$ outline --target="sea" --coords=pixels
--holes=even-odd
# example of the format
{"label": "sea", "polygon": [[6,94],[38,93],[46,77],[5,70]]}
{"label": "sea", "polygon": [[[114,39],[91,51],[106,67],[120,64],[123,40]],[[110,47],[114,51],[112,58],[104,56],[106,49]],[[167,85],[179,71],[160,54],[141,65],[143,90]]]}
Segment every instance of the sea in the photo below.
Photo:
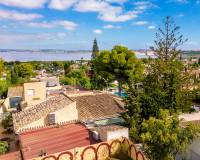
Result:
{"label": "sea", "polygon": [[[89,51],[0,51],[0,58],[3,58],[4,61],[19,61],[23,62],[32,61],[64,61],[79,60],[83,59],[84,60],[90,60],[91,58],[91,52]],[[145,58],[146,56],[144,54],[140,53],[136,53],[136,56],[139,58]]]}

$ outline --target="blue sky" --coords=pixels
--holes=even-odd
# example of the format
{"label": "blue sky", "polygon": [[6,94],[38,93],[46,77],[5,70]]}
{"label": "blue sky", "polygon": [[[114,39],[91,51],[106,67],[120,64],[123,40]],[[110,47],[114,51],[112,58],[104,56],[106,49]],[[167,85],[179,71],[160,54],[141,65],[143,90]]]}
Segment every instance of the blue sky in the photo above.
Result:
{"label": "blue sky", "polygon": [[145,49],[152,45],[156,30],[161,24],[164,17],[168,15],[173,17],[178,25],[181,26],[181,32],[185,37],[189,39],[187,43],[182,46],[183,49],[191,49],[200,50],[200,0],[0,0],[0,48],[19,49],[65,49],[70,50],[91,49],[92,43],[95,36],[98,40],[100,49],[110,49],[113,45],[120,44],[127,46],[132,49]]}

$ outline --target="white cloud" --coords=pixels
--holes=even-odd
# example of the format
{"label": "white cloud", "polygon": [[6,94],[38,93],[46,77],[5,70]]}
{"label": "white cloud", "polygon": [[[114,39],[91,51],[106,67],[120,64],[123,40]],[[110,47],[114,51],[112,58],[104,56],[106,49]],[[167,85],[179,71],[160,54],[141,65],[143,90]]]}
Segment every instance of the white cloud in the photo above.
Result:
{"label": "white cloud", "polygon": [[158,7],[156,5],[149,1],[138,1],[133,4],[136,6],[136,10],[143,11],[150,8],[153,8]]}
{"label": "white cloud", "polygon": [[81,12],[102,12],[106,9],[110,7],[109,4],[104,1],[90,0],[81,0],[78,2],[79,3],[75,5],[75,10]]}
{"label": "white cloud", "polygon": [[35,19],[42,18],[43,16],[39,14],[29,13],[21,13],[16,11],[4,10],[0,9],[0,19],[9,20],[23,21],[27,21]]}
{"label": "white cloud", "polygon": [[15,34],[7,33],[1,33],[0,36],[0,42],[3,44],[9,44],[13,45],[17,43],[23,44],[28,42],[29,43],[35,42],[37,40],[41,40],[45,41],[52,40],[50,41],[54,40],[58,40],[65,39],[67,37],[66,33],[59,32],[57,33],[40,33],[32,34],[34,33],[29,34],[25,34],[13,33]]}
{"label": "white cloud", "polygon": [[189,3],[189,0],[169,0],[166,2],[171,3],[176,3],[181,4],[185,4]]}
{"label": "white cloud", "polygon": [[178,17],[184,17],[184,15],[185,14],[181,13],[176,16]]}
{"label": "white cloud", "polygon": [[147,25],[149,23],[146,21],[138,21],[133,24],[139,26]]}
{"label": "white cloud", "polygon": [[31,35],[33,36],[30,38],[35,38],[39,40],[45,40],[43,41],[48,40],[56,40],[65,39],[67,35],[66,33],[59,32],[57,33],[39,33],[35,35]]}
{"label": "white cloud", "polygon": [[120,29],[121,27],[122,26],[113,25],[109,24],[102,27],[105,29]]}
{"label": "white cloud", "polygon": [[93,33],[98,34],[102,34],[103,33],[102,30],[98,29],[94,30],[93,29]]}
{"label": "white cloud", "polygon": [[124,22],[135,18],[138,16],[139,12],[135,11],[124,11],[122,7],[120,6],[113,6],[109,4],[109,3],[105,1],[91,0],[80,0],[74,7],[76,11],[83,12],[95,12],[99,13],[98,16],[98,18],[104,21],[115,22]]}
{"label": "white cloud", "polygon": [[51,28],[62,27],[67,30],[75,30],[77,26],[77,24],[71,21],[63,20],[64,21],[58,20],[57,21],[45,22],[47,21],[41,22],[37,22],[23,23],[25,25],[31,27],[43,28],[47,28],[49,29]]}
{"label": "white cloud", "polygon": [[149,27],[148,25],[148,29],[152,30],[156,28],[154,25],[150,25]]}
{"label": "white cloud", "polygon": [[0,37],[0,42],[5,43],[11,43],[21,41],[25,41],[29,39],[30,39],[31,36],[30,35],[18,34],[2,34],[1,32]]}
{"label": "white cloud", "polygon": [[99,19],[100,19],[104,21],[113,22],[125,22],[138,17],[138,13],[133,11],[128,12],[124,13],[121,12],[123,11],[116,9],[118,8],[109,8],[111,9],[105,12],[101,13],[100,12]]}
{"label": "white cloud", "polygon": [[44,28],[53,28],[54,26],[54,24],[46,22],[31,22],[29,23],[24,23],[24,25],[31,27]]}
{"label": "white cloud", "polygon": [[77,24],[73,22],[65,20],[66,21],[55,21],[55,23],[62,26],[67,30],[75,30],[77,26]]}
{"label": "white cloud", "polygon": [[14,7],[29,8],[39,8],[44,7],[45,4],[48,4],[48,7],[52,9],[61,10],[65,10],[71,7],[73,7],[75,11],[84,12],[97,12],[98,14],[98,18],[104,21],[113,22],[124,22],[135,18],[139,16],[138,15],[142,13],[147,9],[155,6],[154,4],[149,1],[139,1],[134,3],[136,9],[127,11],[121,6],[124,3],[128,1],[129,0],[0,0],[0,4],[1,4]]}
{"label": "white cloud", "polygon": [[62,39],[66,38],[67,34],[65,33],[59,32],[58,34],[57,32],[57,37],[61,39]]}
{"label": "white cloud", "polygon": [[69,8],[73,6],[77,1],[78,0],[51,0],[50,5],[49,3],[49,8],[54,9],[60,10],[64,10]]}
{"label": "white cloud", "polygon": [[106,2],[113,3],[117,3],[122,4],[128,1],[129,0],[106,0]]}
{"label": "white cloud", "polygon": [[48,0],[0,0],[0,4],[13,7],[26,8],[32,9],[35,8],[42,8],[47,1]]}

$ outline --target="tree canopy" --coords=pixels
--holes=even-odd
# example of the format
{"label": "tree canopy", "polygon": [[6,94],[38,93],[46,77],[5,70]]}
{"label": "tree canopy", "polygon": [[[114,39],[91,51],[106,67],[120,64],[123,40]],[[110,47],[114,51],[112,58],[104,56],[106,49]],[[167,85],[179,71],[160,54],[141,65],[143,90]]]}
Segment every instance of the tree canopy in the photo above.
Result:
{"label": "tree canopy", "polygon": [[[61,82],[66,85],[79,85],[85,88],[90,89],[91,86],[89,77],[87,75],[87,68],[86,66],[82,66],[80,69],[74,70],[70,70],[66,72],[64,73],[66,73],[65,77],[61,79]],[[69,65],[68,67],[70,67]]]}
{"label": "tree canopy", "polygon": [[183,65],[179,60],[179,56],[182,52],[177,48],[185,42],[185,41],[179,31],[180,27],[177,27],[171,17],[167,17],[164,22],[163,28],[159,28],[157,34],[156,32],[155,48],[152,48],[156,57],[157,58],[149,60],[146,63],[145,77],[141,80],[141,84],[138,88],[134,79],[129,81],[127,93],[127,97],[125,101],[125,107],[127,111],[123,116],[127,122],[127,124],[130,128],[130,136],[137,141],[142,143],[149,159],[156,160],[175,160],[176,154],[183,152],[195,137],[197,130],[190,126],[185,128],[181,127],[177,115],[182,112],[191,112],[191,98],[190,91],[188,87],[190,83],[190,78]]}
{"label": "tree canopy", "polygon": [[0,80],[0,99],[2,97],[6,97],[8,88],[10,85],[9,81],[5,80]]}
{"label": "tree canopy", "polygon": [[101,54],[95,59],[94,64],[94,68],[98,75],[99,75],[103,78],[106,83],[113,82],[111,81],[117,80],[119,85],[119,95],[121,95],[121,92],[122,84],[127,83],[127,82],[130,78],[132,79],[139,80],[141,77],[143,71],[143,67],[142,62],[138,59],[136,57],[134,52],[130,50],[126,47],[122,46],[114,46],[112,50],[110,51],[106,50],[99,53]]}
{"label": "tree canopy", "polygon": [[33,69],[33,65],[32,67],[31,63],[15,63],[11,71],[11,82],[12,84],[23,83],[29,80],[34,74]]}
{"label": "tree canopy", "polygon": [[14,67],[19,77],[26,78],[31,77],[31,76],[33,73],[33,66],[31,64],[27,63],[19,63],[21,64],[16,64]]}
{"label": "tree canopy", "polygon": [[141,141],[143,144],[144,149],[146,154],[152,160],[175,160],[177,155],[181,153],[184,153],[190,143],[197,137],[197,133],[198,129],[191,125],[190,125],[185,128],[181,127],[177,115],[173,115],[171,116],[167,110],[161,110],[160,109],[158,118],[152,117],[151,117],[147,120],[143,121],[141,129],[142,134],[141,135]]}
{"label": "tree canopy", "polygon": [[5,68],[4,67],[4,62],[2,58],[0,58],[0,77],[1,77],[3,72]]}

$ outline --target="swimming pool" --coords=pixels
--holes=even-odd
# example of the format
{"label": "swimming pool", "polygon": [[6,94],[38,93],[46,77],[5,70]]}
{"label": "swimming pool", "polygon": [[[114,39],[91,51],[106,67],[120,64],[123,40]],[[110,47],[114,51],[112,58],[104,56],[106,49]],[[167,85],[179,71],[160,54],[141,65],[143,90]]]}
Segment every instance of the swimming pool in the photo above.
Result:
{"label": "swimming pool", "polygon": [[[128,96],[127,95],[125,92],[122,92],[121,94],[121,98],[122,96],[123,98]],[[119,92],[114,92],[114,95],[119,96]]]}

